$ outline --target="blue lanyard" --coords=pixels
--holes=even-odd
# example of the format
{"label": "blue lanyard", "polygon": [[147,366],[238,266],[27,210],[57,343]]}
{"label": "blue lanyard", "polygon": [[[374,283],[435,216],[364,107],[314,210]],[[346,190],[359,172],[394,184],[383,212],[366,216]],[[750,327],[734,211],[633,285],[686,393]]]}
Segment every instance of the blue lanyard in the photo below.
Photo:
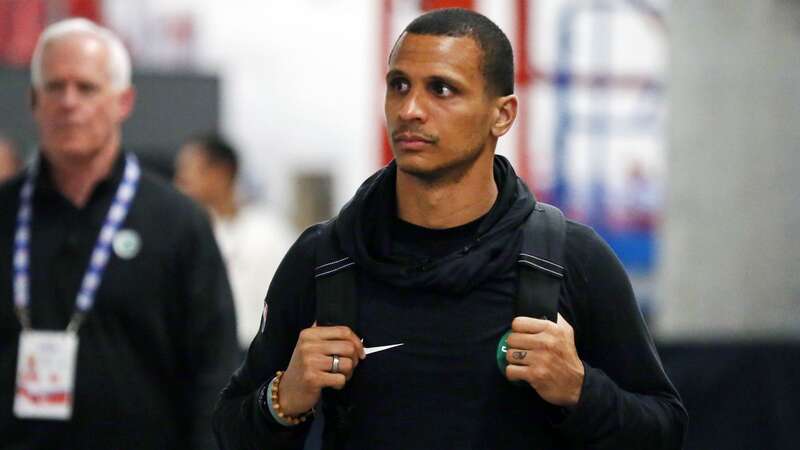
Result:
{"label": "blue lanyard", "polygon": [[[141,172],[137,158],[132,154],[126,154],[124,174],[103,224],[91,255],[89,265],[85,273],[76,300],[76,309],[67,328],[71,332],[77,333],[84,317],[93,306],[96,294],[111,254],[111,246],[113,239],[127,215],[132,201],[136,193]],[[13,278],[14,304],[23,329],[31,329],[29,313],[30,295],[30,247],[32,214],[33,210],[32,203],[36,175],[35,166],[30,169],[20,192],[20,200],[14,242]]]}

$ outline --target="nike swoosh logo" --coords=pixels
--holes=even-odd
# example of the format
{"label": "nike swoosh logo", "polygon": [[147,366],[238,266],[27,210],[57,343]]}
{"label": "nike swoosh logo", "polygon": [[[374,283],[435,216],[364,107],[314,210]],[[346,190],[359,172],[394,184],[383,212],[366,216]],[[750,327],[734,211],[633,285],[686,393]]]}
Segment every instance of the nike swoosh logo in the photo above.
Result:
{"label": "nike swoosh logo", "polygon": [[400,346],[404,345],[404,343],[397,343],[399,344],[386,345],[384,346],[368,347],[364,349],[366,355],[373,353],[379,352]]}

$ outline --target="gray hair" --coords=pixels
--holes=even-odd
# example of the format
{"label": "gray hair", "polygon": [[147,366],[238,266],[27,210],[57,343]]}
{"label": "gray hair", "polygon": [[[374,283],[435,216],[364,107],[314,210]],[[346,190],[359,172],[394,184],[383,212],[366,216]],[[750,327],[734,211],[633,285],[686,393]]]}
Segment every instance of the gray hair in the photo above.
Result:
{"label": "gray hair", "polygon": [[41,87],[43,83],[42,72],[42,60],[44,49],[49,43],[63,38],[67,36],[79,34],[88,35],[100,41],[106,47],[108,54],[107,69],[112,88],[116,90],[122,90],[128,88],[131,84],[131,61],[128,51],[117,36],[108,29],[100,26],[89,20],[81,18],[71,18],[51,24],[43,31],[38,40],[34,51],[31,63],[31,81],[34,87]]}

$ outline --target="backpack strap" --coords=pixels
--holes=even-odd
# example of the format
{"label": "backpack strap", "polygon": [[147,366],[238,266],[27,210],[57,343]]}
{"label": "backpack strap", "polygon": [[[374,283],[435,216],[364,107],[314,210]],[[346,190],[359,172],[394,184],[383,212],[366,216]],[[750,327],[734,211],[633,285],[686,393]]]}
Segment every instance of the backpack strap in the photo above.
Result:
{"label": "backpack strap", "polygon": [[534,209],[526,220],[523,229],[523,241],[518,261],[520,265],[518,291],[515,316],[524,316],[548,319],[556,323],[560,290],[565,271],[564,266],[564,246],[566,226],[563,213],[557,208],[548,204],[537,202]]}
{"label": "backpack strap", "polygon": [[[322,225],[322,235],[316,250],[315,282],[316,286],[316,321],[319,326],[346,325],[357,333],[358,312],[359,306],[356,287],[356,278],[355,263],[339,249],[334,230],[335,220],[330,220]],[[347,399],[347,386],[342,392],[327,388],[322,391],[322,410],[324,417],[324,427],[322,435],[322,448],[326,450],[335,450],[343,448],[349,433],[353,407]]]}
{"label": "backpack strap", "polygon": [[358,300],[356,295],[355,264],[350,257],[344,256],[338,248],[338,244],[333,232],[333,221],[323,224],[322,238],[316,250],[315,280],[316,284],[316,317],[318,325],[322,326],[339,325],[346,325],[356,332],[358,315]]}

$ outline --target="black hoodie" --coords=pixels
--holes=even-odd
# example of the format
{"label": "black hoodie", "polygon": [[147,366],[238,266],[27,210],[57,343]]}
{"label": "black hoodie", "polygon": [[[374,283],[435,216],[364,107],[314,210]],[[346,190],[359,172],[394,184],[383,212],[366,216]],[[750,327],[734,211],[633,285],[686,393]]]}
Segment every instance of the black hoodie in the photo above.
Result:
{"label": "black hoodie", "polygon": [[468,293],[487,279],[505,270],[515,262],[519,249],[520,227],[533,209],[535,202],[531,193],[516,175],[506,159],[499,156],[495,158],[494,175],[498,185],[498,198],[489,212],[474,224],[476,229],[473,236],[467,236],[463,246],[448,254],[431,255],[430,243],[424,242],[415,249],[417,256],[398,255],[397,240],[402,238],[403,227],[397,225],[395,182],[397,168],[394,162],[368,179],[339,214],[335,229],[343,253],[352,258],[358,267],[371,277],[398,288],[411,288],[458,295]]}
{"label": "black hoodie", "polygon": [[[568,221],[565,252],[567,271],[558,310],[575,329],[576,347],[587,371],[579,404],[569,412],[544,402],[531,387],[511,384],[495,366],[496,343],[512,323],[517,282],[516,259],[520,244],[520,228],[536,202],[505,158],[495,157],[494,173],[499,197],[488,214],[476,221],[450,230],[429,230],[402,222],[396,217],[395,168],[393,163],[368,179],[335,220],[335,234],[343,253],[356,261],[360,318],[357,331],[367,346],[403,343],[401,347],[368,356],[357,368],[347,387],[353,408],[353,428],[348,448],[359,449],[679,449],[682,441],[687,417],[677,394],[664,373],[620,263],[601,239],[587,227]],[[262,331],[252,342],[247,359],[223,393],[215,414],[215,429],[223,448],[300,448],[308,426],[285,428],[274,422],[256,399],[261,387],[288,364],[299,332],[314,323],[314,254],[322,229],[316,225],[305,232],[286,256],[267,293],[268,315]]]}

